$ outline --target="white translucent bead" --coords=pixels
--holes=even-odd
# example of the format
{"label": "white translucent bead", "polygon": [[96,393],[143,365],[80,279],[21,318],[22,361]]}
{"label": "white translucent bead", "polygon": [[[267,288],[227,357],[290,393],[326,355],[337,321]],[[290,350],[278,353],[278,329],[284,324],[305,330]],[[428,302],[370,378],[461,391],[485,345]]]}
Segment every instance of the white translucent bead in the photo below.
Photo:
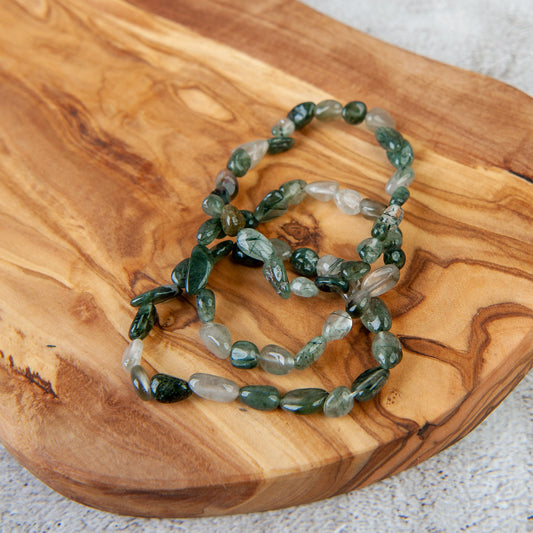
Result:
{"label": "white translucent bead", "polygon": [[343,310],[338,310],[331,313],[327,318],[323,326],[322,335],[328,341],[338,340],[344,338],[351,330],[353,322],[349,314]]}
{"label": "white translucent bead", "polygon": [[284,348],[280,346],[272,344],[267,345],[261,350],[259,358],[259,363],[262,369],[272,374],[279,375],[287,374],[294,369],[294,358],[290,352]]}
{"label": "white translucent bead", "polygon": [[400,270],[395,265],[390,264],[377,268],[366,275],[363,279],[361,285],[361,290],[368,292],[371,297],[376,297],[388,291],[396,285],[400,277]]}
{"label": "white translucent bead", "polygon": [[290,246],[287,242],[277,238],[271,238],[270,241],[273,246],[275,252],[278,257],[283,261],[288,260],[292,254],[292,250]]}
{"label": "white translucent bead", "polygon": [[189,379],[188,384],[191,389],[196,395],[209,400],[220,402],[229,402],[233,401],[238,397],[239,391],[239,386],[231,380],[219,376],[203,373],[195,373]]}
{"label": "white translucent bead", "polygon": [[316,296],[319,292],[319,290],[314,283],[314,282],[307,278],[303,277],[297,277],[292,280],[290,284],[291,293],[301,297],[312,297]]}
{"label": "white translucent bead", "polygon": [[349,215],[357,215],[360,211],[360,204],[362,199],[362,195],[356,191],[351,189],[341,189],[335,194],[334,199],[335,203],[340,210],[345,213]]}
{"label": "white translucent bead", "polygon": [[365,119],[365,124],[368,130],[374,133],[380,127],[384,127],[395,128],[395,121],[387,111],[381,108],[373,108],[367,112]]}
{"label": "white translucent bead", "polygon": [[274,137],[283,136],[290,136],[295,130],[295,125],[293,121],[286,117],[279,120],[273,127],[271,132]]}
{"label": "white translucent bead", "polygon": [[213,322],[209,322],[202,325],[199,330],[199,335],[201,340],[209,351],[219,358],[222,359],[226,359],[230,354],[232,344],[231,335],[227,327],[221,324]]}
{"label": "white translucent bead", "polygon": [[335,195],[339,189],[339,184],[335,181],[317,181],[306,185],[305,190],[309,195],[318,200],[325,202],[333,199]]}
{"label": "white translucent bead", "polygon": [[341,267],[344,260],[335,256],[331,255],[326,255],[321,257],[320,257],[317,263],[316,268],[318,276],[334,276],[340,273]]}
{"label": "white translucent bead", "polygon": [[236,150],[240,148],[245,150],[251,158],[251,162],[250,169],[254,168],[264,156],[268,149],[269,145],[268,141],[263,139],[252,141],[241,145],[232,150],[232,154]]}
{"label": "white translucent bead", "polygon": [[123,354],[122,359],[122,366],[129,374],[134,366],[140,365],[143,349],[143,341],[140,339],[135,339],[127,346]]}
{"label": "white translucent bead", "polygon": [[399,169],[393,174],[387,183],[385,187],[385,191],[388,195],[392,195],[395,191],[395,190],[401,186],[406,187],[410,186],[414,180],[415,174],[414,170],[410,167],[404,167],[406,168]]}

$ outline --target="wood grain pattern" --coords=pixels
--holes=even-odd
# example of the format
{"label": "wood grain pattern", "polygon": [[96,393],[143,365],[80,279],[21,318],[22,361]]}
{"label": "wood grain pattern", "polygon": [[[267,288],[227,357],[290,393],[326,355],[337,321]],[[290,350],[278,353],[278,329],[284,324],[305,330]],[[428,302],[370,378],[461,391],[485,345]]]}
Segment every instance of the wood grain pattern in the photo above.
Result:
{"label": "wood grain pattern", "polygon": [[[193,516],[243,512],[289,506],[349,491],[419,463],[463,437],[488,415],[529,370],[533,361],[533,189],[532,100],[511,87],[397,50],[334,22],[294,2],[270,0],[254,6],[245,2],[74,1],[18,0],[0,5],[0,441],[23,465],[52,487],[75,500],[109,511],[147,516]],[[393,330],[406,346],[404,359],[376,400],[356,406],[351,416],[332,421],[317,415],[299,418],[282,412],[264,413],[193,399],[178,405],[145,404],[136,398],[119,364],[132,314],[127,302],[133,295],[167,280],[174,265],[190,253],[196,228],[205,219],[199,205],[234,145],[267,135],[271,125],[298,101],[328,97],[345,101],[356,98],[390,110],[415,149],[417,176],[402,225],[408,262],[399,285],[384,297],[394,316]],[[152,369],[186,377],[196,370],[220,374],[244,383],[272,383],[283,389],[346,384],[371,364],[370,337],[360,330],[330,346],[319,362],[306,372],[277,377],[259,371],[241,372],[207,354],[197,337],[198,323],[193,305],[185,300],[161,306],[161,326],[145,342],[148,363]],[[297,147],[289,153],[267,159],[243,180],[237,206],[253,207],[267,191],[292,178],[333,178],[371,197],[380,197],[391,168],[369,134],[346,125],[314,125],[297,137]],[[259,346],[272,341],[295,351],[319,331],[326,315],[338,305],[324,294],[314,306],[297,301],[279,302],[257,272],[240,268],[235,284],[235,266],[221,261],[210,281],[217,294],[217,320],[229,325],[234,339],[253,339]],[[340,216],[331,206],[307,202],[265,227],[267,234],[348,258],[355,256],[354,244],[370,229],[367,221]]]}

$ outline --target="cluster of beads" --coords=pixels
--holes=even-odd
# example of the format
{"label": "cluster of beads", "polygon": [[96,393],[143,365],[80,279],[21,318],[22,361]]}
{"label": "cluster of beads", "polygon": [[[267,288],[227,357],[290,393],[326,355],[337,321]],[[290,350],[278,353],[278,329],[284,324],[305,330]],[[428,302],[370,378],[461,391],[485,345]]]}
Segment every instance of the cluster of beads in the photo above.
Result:
{"label": "cluster of beads", "polygon": [[[263,410],[281,409],[307,415],[321,410],[328,416],[340,416],[350,412],[355,400],[364,401],[374,397],[384,385],[391,369],[402,359],[401,342],[389,330],[392,324],[391,315],[380,296],[396,284],[405,261],[399,225],[403,217],[402,205],[410,195],[406,187],[414,180],[411,145],[394,128],[394,121],[386,112],[378,108],[367,112],[363,102],[351,102],[345,106],[333,100],[327,100],[316,105],[310,101],[299,104],[273,127],[271,139],[250,142],[233,149],[226,168],[217,175],[214,191],[203,200],[202,209],[210,217],[197,231],[197,243],[190,255],[175,267],[171,276],[172,284],[158,287],[132,299],[131,305],[139,308],[129,331],[131,342],[124,353],[122,365],[131,375],[132,383],[139,396],[145,400],[155,399],[165,403],[183,400],[192,394],[215,401],[228,402],[237,399],[252,408]],[[343,338],[351,331],[353,318],[360,318],[363,325],[374,334],[372,352],[379,366],[366,370],[356,378],[351,387],[340,386],[330,392],[317,388],[296,389],[282,395],[275,387],[260,385],[239,386],[231,380],[210,374],[194,373],[188,381],[165,374],[156,374],[150,379],[140,364],[144,339],[157,322],[156,304],[181,296],[184,292],[195,296],[198,315],[201,320],[200,339],[217,358],[229,359],[234,367],[250,369],[258,365],[265,371],[278,375],[307,368],[321,356],[328,342]],[[314,118],[327,122],[341,115],[348,124],[365,123],[387,153],[389,161],[397,169],[386,185],[386,191],[391,197],[388,205],[365,198],[352,189],[341,189],[336,181],[307,182],[293,179],[268,193],[253,211],[240,210],[230,203],[238,194],[238,181],[268,153],[274,154],[286,151],[294,145],[293,132],[302,128]],[[270,344],[260,350],[253,342],[240,340],[232,344],[230,331],[223,325],[215,322],[215,295],[206,285],[215,263],[228,255],[234,263],[252,267],[262,267],[264,276],[283,299],[292,294],[304,297],[316,296],[321,291],[342,294],[346,309],[333,311],[325,321],[321,334],[313,338],[294,356],[281,346]],[[366,218],[374,220],[371,236],[357,245],[358,261],[346,260],[330,255],[320,256],[307,247],[293,250],[281,239],[268,239],[256,229],[261,224],[284,214],[290,206],[300,203],[307,195],[321,202],[333,200],[340,210],[349,215],[361,214]],[[298,276],[289,282],[284,263],[287,259]],[[235,241],[225,240],[210,248],[206,247],[216,239],[227,236],[236,237]],[[382,254],[385,265],[371,271],[371,266]]]}

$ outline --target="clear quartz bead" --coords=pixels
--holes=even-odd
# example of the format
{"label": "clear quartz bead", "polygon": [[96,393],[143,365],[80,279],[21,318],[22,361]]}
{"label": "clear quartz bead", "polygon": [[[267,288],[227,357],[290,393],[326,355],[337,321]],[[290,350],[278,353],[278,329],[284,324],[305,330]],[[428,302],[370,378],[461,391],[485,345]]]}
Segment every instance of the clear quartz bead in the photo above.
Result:
{"label": "clear quartz bead", "polygon": [[319,292],[319,290],[316,286],[313,281],[305,277],[296,277],[290,282],[291,293],[301,297],[312,297],[316,296]]}
{"label": "clear quartz bead", "polygon": [[340,210],[344,213],[350,215],[357,215],[360,211],[360,204],[362,199],[362,195],[356,191],[351,189],[341,189],[335,194],[334,199],[335,203]]}
{"label": "clear quartz bead", "polygon": [[294,369],[294,358],[290,352],[284,348],[280,346],[272,344],[267,345],[261,350],[259,358],[259,363],[262,369],[272,374],[279,375],[287,374]]}
{"label": "clear quartz bead", "polygon": [[142,366],[138,365],[134,365],[131,370],[131,379],[134,389],[138,395],[142,400],[147,401],[151,400],[153,396],[150,386],[150,379],[145,371]]}
{"label": "clear quartz bead", "polygon": [[387,205],[381,202],[372,200],[365,197],[360,203],[360,211],[364,218],[369,219],[374,219],[381,215]]}
{"label": "clear quartz bead", "polygon": [[261,233],[251,228],[244,228],[239,231],[237,235],[236,244],[243,253],[255,259],[265,262],[269,260],[271,256],[275,254],[274,248],[271,242]]}
{"label": "clear quartz bead", "polygon": [[269,145],[267,140],[263,139],[259,139],[245,143],[235,148],[232,153],[240,148],[246,151],[251,158],[251,162],[250,169],[254,168],[264,156],[267,152]]}
{"label": "clear quartz bead", "polygon": [[351,330],[353,322],[349,314],[343,310],[338,310],[332,312],[327,318],[323,326],[322,333],[323,337],[328,341],[338,340],[344,338]]}
{"label": "clear quartz bead", "polygon": [[365,124],[368,130],[375,133],[378,128],[382,127],[386,127],[395,129],[395,122],[391,115],[385,110],[381,108],[376,107],[368,111],[365,118]]}
{"label": "clear quartz bead", "polygon": [[338,417],[346,415],[353,409],[354,401],[351,390],[347,387],[343,386],[338,386],[328,396],[325,401],[323,407],[324,414],[328,417]]}
{"label": "clear quartz bead", "polygon": [[413,183],[415,177],[415,173],[413,169],[409,166],[404,168],[398,169],[391,177],[387,183],[385,187],[385,191],[388,195],[392,195],[399,186],[408,187]]}
{"label": "clear quartz bead", "polygon": [[270,241],[272,244],[275,252],[278,257],[283,261],[285,261],[289,259],[292,253],[291,246],[287,242],[277,238],[271,238]]}
{"label": "clear quartz bead", "polygon": [[305,188],[307,194],[320,201],[326,202],[334,198],[335,195],[339,189],[339,184],[335,181],[318,181],[307,184]]}
{"label": "clear quartz bead", "polygon": [[293,121],[286,117],[279,120],[273,127],[271,131],[272,136],[276,137],[283,136],[290,136],[295,130],[295,125]]}
{"label": "clear quartz bead", "polygon": [[361,289],[368,292],[371,297],[375,297],[385,293],[394,287],[397,283],[400,277],[400,271],[394,264],[389,264],[375,269],[364,277],[361,284]]}
{"label": "clear quartz bead", "polygon": [[199,330],[199,335],[201,340],[209,351],[213,353],[217,357],[221,359],[225,359],[230,355],[232,344],[231,335],[227,327],[221,324],[213,322],[209,322],[202,325]]}
{"label": "clear quartz bead", "polygon": [[238,397],[239,391],[239,386],[233,381],[219,376],[203,373],[195,373],[189,379],[188,384],[192,391],[197,395],[205,399],[220,402],[229,402],[233,401]]}
{"label": "clear quartz bead", "polygon": [[123,354],[122,359],[122,366],[129,374],[134,366],[139,365],[141,361],[143,350],[143,341],[140,339],[135,339],[127,346]]}
{"label": "clear quartz bead", "polygon": [[321,257],[320,257],[317,263],[316,268],[318,276],[335,276],[340,273],[343,261],[345,260],[332,255],[326,255]]}

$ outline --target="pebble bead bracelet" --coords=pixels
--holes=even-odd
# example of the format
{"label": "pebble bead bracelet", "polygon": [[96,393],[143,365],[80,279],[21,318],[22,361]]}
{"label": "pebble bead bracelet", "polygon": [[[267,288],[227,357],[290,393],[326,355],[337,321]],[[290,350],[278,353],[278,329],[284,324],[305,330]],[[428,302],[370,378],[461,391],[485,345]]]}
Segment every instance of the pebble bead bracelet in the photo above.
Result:
{"label": "pebble bead bracelet", "polygon": [[[328,416],[341,416],[350,412],[355,400],[364,401],[374,397],[385,384],[391,368],[400,362],[402,355],[401,342],[389,330],[392,324],[390,313],[379,296],[396,284],[406,257],[401,249],[402,236],[398,226],[403,216],[402,204],[410,197],[407,188],[414,180],[412,147],[396,130],[392,116],[378,107],[368,112],[363,102],[351,102],[344,107],[332,99],[316,104],[308,101],[298,105],[273,127],[273,138],[245,143],[234,150],[225,169],[216,178],[214,191],[202,202],[202,208],[211,218],[202,224],[197,233],[198,245],[193,248],[191,256],[177,265],[171,276],[173,284],[158,287],[134,298],[131,304],[140,307],[130,329],[131,343],[124,352],[122,366],[129,372],[136,392],[144,400],[155,399],[164,403],[180,401],[194,393],[206,399],[227,402],[237,399],[250,407],[261,410],[272,410],[278,407],[299,414],[307,414],[322,411]],[[297,389],[281,395],[275,386],[251,385],[240,387],[232,380],[208,374],[196,373],[188,381],[165,374],[156,374],[150,379],[140,364],[143,348],[142,340],[157,322],[156,304],[180,296],[183,291],[196,297],[198,315],[202,323],[200,337],[208,349],[221,358],[230,357],[232,364],[240,368],[252,368],[259,362],[263,369],[275,374],[284,374],[293,367],[305,369],[323,353],[327,341],[342,338],[350,331],[352,318],[360,318],[367,329],[376,334],[372,343],[372,351],[379,365],[365,371],[355,379],[351,387],[339,386],[330,393],[320,388]],[[352,189],[340,189],[337,182],[316,182],[307,184],[301,180],[292,180],[266,195],[253,212],[238,209],[230,203],[238,192],[238,179],[258,163],[266,153],[277,154],[292,148],[295,140],[289,135],[308,124],[314,117],[322,121],[332,120],[341,115],[348,124],[365,124],[386,151],[388,159],[396,170],[384,189],[391,195],[389,206],[362,197]],[[335,311],[328,316],[321,335],[311,340],[294,356],[279,346],[269,345],[261,351],[250,341],[238,341],[231,346],[231,336],[225,326],[214,322],[215,294],[205,286],[214,264],[229,253],[234,262],[249,266],[263,266],[263,273],[279,295],[286,299],[292,293],[302,296],[315,296],[319,290],[343,294],[347,311]],[[341,211],[374,219],[371,237],[362,241],[356,248],[362,261],[346,261],[333,256],[320,257],[308,248],[291,249],[283,240],[266,238],[256,229],[260,222],[269,221],[286,212],[289,204],[298,204],[307,195],[322,201],[333,199]],[[306,277],[297,277],[289,285],[283,259],[290,259],[291,266],[299,274],[316,277],[314,282]],[[207,244],[226,235],[237,237],[236,242],[226,240],[209,249]],[[369,273],[370,265],[383,254],[385,265]]]}

